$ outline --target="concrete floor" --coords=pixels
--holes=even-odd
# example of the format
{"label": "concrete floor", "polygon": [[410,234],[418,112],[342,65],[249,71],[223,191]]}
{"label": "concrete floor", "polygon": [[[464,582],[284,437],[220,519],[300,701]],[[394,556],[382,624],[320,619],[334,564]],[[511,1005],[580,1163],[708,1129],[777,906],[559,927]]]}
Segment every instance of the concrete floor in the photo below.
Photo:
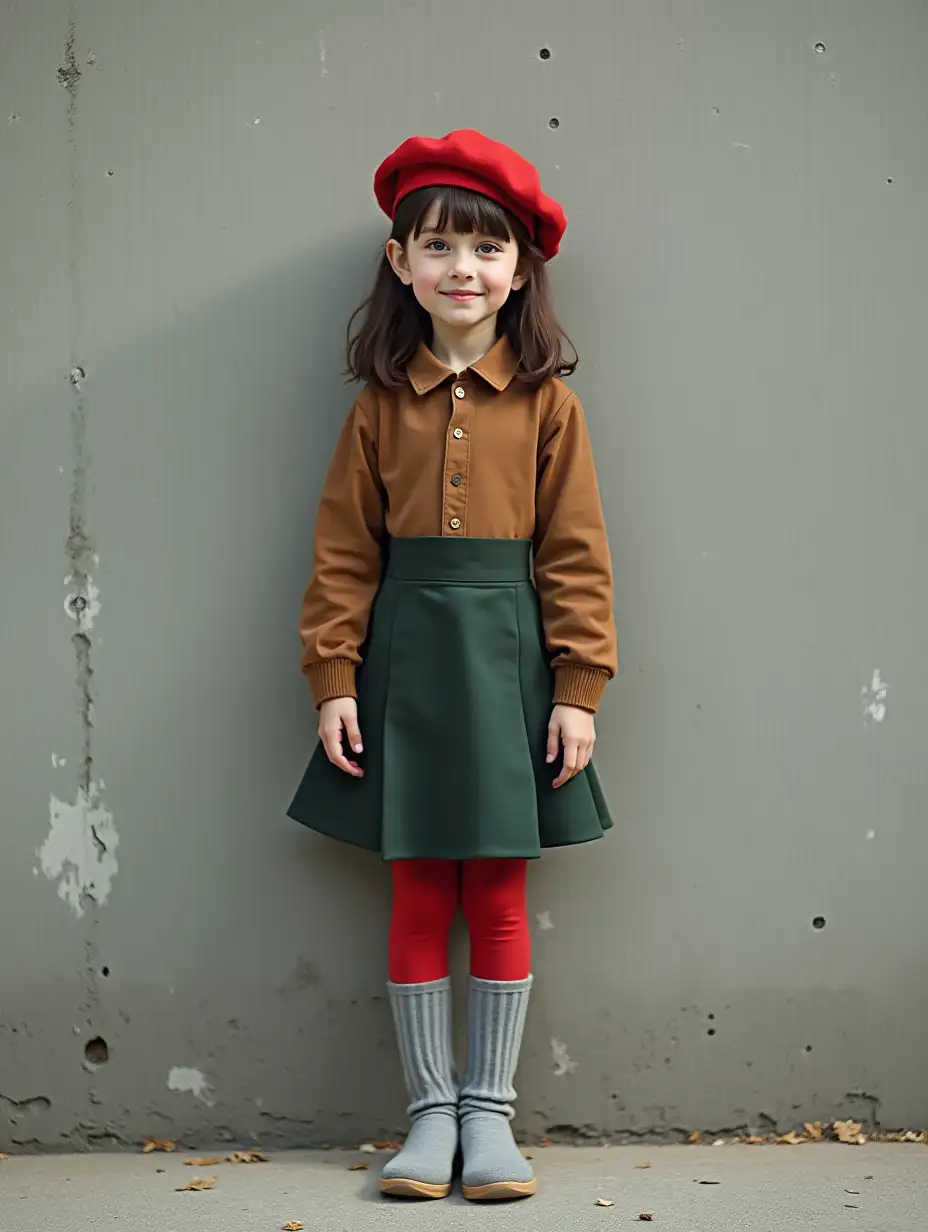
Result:
{"label": "concrete floor", "polygon": [[[795,1147],[696,1147],[536,1148],[531,1151],[541,1184],[537,1198],[513,1205],[477,1208],[456,1194],[441,1203],[406,1203],[381,1199],[376,1190],[377,1171],[383,1157],[340,1152],[279,1154],[262,1164],[224,1164],[200,1171],[184,1166],[185,1154],[12,1157],[0,1163],[0,1232],[95,1232],[99,1229],[122,1228],[158,1232],[274,1232],[290,1220],[301,1220],[307,1232],[361,1232],[365,1229],[473,1229],[477,1226],[557,1232],[643,1227],[638,1214],[652,1213],[654,1226],[669,1232],[924,1232],[928,1226],[928,1149],[922,1145],[868,1145],[860,1148],[826,1144]],[[180,1194],[174,1187],[206,1174],[218,1177],[215,1190]],[[368,1171],[350,1171],[351,1163],[369,1162]],[[596,1207],[599,1198],[614,1201],[612,1208]]]}

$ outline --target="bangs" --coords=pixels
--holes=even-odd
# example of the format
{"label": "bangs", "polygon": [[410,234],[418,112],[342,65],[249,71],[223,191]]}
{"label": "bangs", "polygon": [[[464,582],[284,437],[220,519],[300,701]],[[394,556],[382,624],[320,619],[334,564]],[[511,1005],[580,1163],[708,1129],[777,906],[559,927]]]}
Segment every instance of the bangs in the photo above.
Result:
{"label": "bangs", "polygon": [[[415,192],[401,202],[397,214],[397,231],[405,230],[405,234],[419,238],[433,210],[437,205],[437,214],[434,225],[437,231],[449,230],[461,234],[482,234],[505,240],[518,239],[515,220],[511,220],[503,207],[479,193],[456,186],[433,186]],[[408,222],[405,216],[407,205],[412,216]]]}

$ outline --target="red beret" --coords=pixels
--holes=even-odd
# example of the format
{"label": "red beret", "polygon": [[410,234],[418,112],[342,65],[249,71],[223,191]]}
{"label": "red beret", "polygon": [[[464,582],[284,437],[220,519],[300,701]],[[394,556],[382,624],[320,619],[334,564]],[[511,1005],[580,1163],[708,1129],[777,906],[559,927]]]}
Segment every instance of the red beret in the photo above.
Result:
{"label": "red beret", "polygon": [[392,221],[400,200],[415,190],[433,186],[457,186],[481,193],[501,205],[522,222],[547,259],[555,256],[567,224],[563,209],[557,202],[543,193],[537,169],[513,149],[474,130],[463,129],[453,131],[442,138],[410,137],[385,159],[374,175],[374,193],[381,208]]}

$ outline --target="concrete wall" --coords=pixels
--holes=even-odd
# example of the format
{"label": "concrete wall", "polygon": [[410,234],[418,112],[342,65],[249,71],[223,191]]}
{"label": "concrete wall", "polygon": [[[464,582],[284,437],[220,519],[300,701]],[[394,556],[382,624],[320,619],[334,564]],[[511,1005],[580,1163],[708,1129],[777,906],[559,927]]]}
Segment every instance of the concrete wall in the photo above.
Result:
{"label": "concrete wall", "polygon": [[73,0],[3,0],[0,16],[2,336],[0,668],[0,1146],[72,1147],[160,1136],[289,1145],[356,1140],[402,1127],[403,1103],[383,989],[389,885],[378,860],[315,838],[283,817],[315,735],[295,631],[320,483],[351,394],[340,378],[344,321],[366,287],[384,228],[369,191],[373,165],[406,135],[475,125],[515,144],[536,161],[572,221],[555,276],[562,313],[585,361],[575,379],[594,433],[616,560],[623,669],[602,716],[600,766],[619,825],[601,846],[546,856],[531,878],[538,983],[520,1078],[525,1133],[663,1136],[857,1115],[894,1128],[928,1120],[924,1059],[928,758],[925,383],[928,9],[921,3],[539,0],[382,4],[369,0]]}

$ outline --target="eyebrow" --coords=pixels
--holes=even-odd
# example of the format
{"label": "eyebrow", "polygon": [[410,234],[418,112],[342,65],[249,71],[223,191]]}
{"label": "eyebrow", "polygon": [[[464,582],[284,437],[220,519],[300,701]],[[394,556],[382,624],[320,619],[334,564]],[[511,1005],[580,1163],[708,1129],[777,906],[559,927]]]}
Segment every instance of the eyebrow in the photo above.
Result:
{"label": "eyebrow", "polygon": [[[447,234],[459,234],[452,228],[447,228],[443,231],[433,227],[424,227],[420,233],[420,237],[427,235],[442,237]],[[479,237],[483,240],[492,240],[496,242],[505,242],[502,237],[494,235],[489,232],[476,231],[471,233],[465,233]]]}

